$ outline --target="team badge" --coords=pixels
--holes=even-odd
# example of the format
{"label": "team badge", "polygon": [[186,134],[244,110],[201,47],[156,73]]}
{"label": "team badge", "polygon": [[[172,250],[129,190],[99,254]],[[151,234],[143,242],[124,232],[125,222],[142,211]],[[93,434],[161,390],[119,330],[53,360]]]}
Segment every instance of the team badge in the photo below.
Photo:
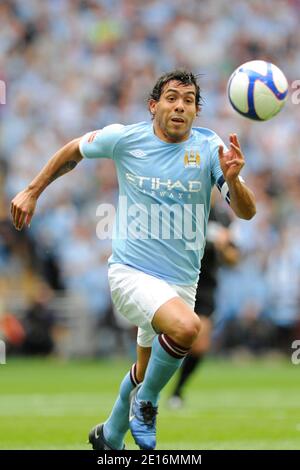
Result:
{"label": "team badge", "polygon": [[199,168],[200,166],[200,155],[198,151],[196,150],[191,149],[187,149],[185,150],[184,159],[184,164],[185,168]]}

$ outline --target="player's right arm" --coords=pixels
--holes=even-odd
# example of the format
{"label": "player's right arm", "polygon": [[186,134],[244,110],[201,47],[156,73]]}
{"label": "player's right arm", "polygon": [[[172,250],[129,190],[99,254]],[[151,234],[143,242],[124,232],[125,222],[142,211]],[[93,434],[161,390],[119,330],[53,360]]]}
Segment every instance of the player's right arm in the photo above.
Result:
{"label": "player's right arm", "polygon": [[29,186],[15,196],[11,203],[11,212],[14,224],[17,230],[21,230],[25,224],[29,225],[35,210],[36,205],[38,198],[47,186],[60,176],[72,170],[84,158],[113,158],[116,144],[123,135],[125,127],[120,124],[112,124],[100,130],[89,132],[82,137],[73,140],[56,152],[40,172],[29,185]]}
{"label": "player's right arm", "polygon": [[25,224],[29,225],[35,210],[36,205],[38,198],[47,186],[59,177],[75,168],[75,167],[83,158],[79,148],[79,143],[81,139],[78,138],[73,140],[56,152],[40,172],[26,188],[15,196],[11,203],[11,212],[14,225],[17,230],[21,230]]}

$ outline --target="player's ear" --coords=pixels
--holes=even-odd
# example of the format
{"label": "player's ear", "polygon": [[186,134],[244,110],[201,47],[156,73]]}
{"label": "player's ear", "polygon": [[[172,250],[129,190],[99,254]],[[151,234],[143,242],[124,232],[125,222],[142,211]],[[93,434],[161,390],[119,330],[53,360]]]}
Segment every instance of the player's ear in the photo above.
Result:
{"label": "player's ear", "polygon": [[153,117],[154,117],[155,113],[156,113],[157,101],[153,99],[150,99],[148,102],[148,106],[149,110]]}
{"label": "player's ear", "polygon": [[201,111],[201,106],[200,105],[196,105],[196,116],[200,116],[199,115]]}

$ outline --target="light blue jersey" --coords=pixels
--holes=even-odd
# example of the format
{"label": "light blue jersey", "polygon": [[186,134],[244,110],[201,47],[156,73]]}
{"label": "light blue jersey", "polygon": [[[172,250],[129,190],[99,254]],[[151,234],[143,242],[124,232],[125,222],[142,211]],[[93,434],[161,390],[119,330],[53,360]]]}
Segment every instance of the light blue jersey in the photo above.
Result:
{"label": "light blue jersey", "polygon": [[119,185],[119,204],[115,223],[111,257],[108,264],[122,263],[167,281],[172,284],[189,285],[196,283],[199,275],[201,259],[204,251],[206,230],[210,207],[211,189],[215,183],[225,199],[229,200],[228,188],[219,165],[218,152],[219,145],[226,147],[222,141],[213,131],[203,128],[193,128],[189,139],[180,143],[167,143],[159,139],[154,133],[152,123],[144,122],[127,126],[114,124],[97,131],[88,133],[80,140],[80,151],[85,158],[111,158],[115,161]]}

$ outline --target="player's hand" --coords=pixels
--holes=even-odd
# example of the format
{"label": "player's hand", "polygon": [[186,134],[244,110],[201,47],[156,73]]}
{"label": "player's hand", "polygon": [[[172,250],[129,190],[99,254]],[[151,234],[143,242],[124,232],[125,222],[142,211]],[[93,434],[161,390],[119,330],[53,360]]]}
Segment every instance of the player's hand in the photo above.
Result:
{"label": "player's hand", "polygon": [[225,153],[222,145],[219,146],[219,158],[220,164],[225,180],[228,182],[232,181],[237,178],[239,174],[245,163],[244,157],[240,147],[240,145],[236,134],[230,134],[229,138],[230,142],[230,149]]}
{"label": "player's hand", "polygon": [[21,230],[25,224],[30,225],[31,220],[35,210],[37,200],[27,188],[19,193],[15,196],[11,203],[11,213],[14,225],[17,230]]}

